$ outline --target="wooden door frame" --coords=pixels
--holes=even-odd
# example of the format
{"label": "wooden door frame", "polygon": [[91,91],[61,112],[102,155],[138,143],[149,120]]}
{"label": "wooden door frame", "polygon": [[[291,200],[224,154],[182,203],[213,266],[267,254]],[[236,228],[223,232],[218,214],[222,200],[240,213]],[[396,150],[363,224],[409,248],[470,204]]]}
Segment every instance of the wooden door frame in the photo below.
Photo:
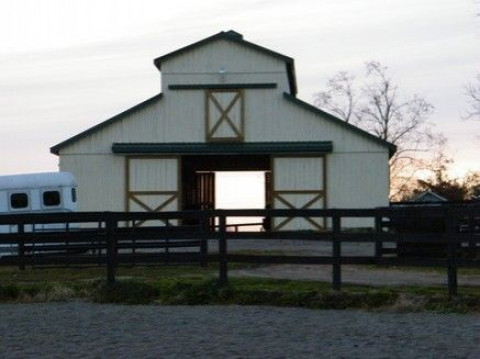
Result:
{"label": "wooden door frame", "polygon": [[[146,155],[147,156],[134,155],[130,156],[125,156],[125,172],[124,174],[125,182],[124,203],[126,212],[130,212],[130,201],[134,201],[148,212],[159,212],[173,201],[177,200],[177,210],[180,210],[181,206],[182,197],[181,174],[181,156],[164,156]],[[175,159],[177,163],[177,191],[148,190],[146,191],[130,191],[130,160],[148,160],[171,159]],[[136,197],[135,199],[135,194],[146,195],[167,195],[171,196],[159,206],[155,208],[151,208],[145,204],[142,205]]]}
{"label": "wooden door frame", "polygon": [[[210,89],[205,91],[205,128],[206,142],[243,142],[245,138],[245,95],[243,89]],[[225,109],[224,109],[215,97],[214,93],[231,93],[235,95]],[[234,133],[236,133],[236,136],[224,137],[219,137],[215,136],[215,132],[221,127],[223,123],[227,123],[231,128]],[[234,108],[237,103],[240,107],[240,121],[239,128],[232,123],[228,115],[230,111]],[[210,106],[216,107],[220,114],[220,117],[214,120],[211,117],[212,111],[210,111]]]}
{"label": "wooden door frame", "polygon": [[[301,154],[298,155],[292,154],[286,155],[272,155],[270,158],[271,162],[270,166],[271,170],[270,193],[271,191],[272,208],[275,209],[275,199],[277,199],[292,209],[296,208],[288,201],[281,197],[281,193],[288,194],[309,194],[316,195],[312,200],[308,201],[306,205],[302,206],[301,209],[307,208],[320,199],[323,199],[323,209],[328,208],[328,199],[327,195],[328,191],[327,180],[327,155],[323,154],[314,155],[314,154],[309,155]],[[322,174],[323,188],[319,190],[287,189],[278,191],[275,188],[275,158],[322,158]],[[325,216],[323,219],[323,228],[316,222],[307,216],[305,220],[319,230],[325,230],[327,223]],[[294,219],[293,217],[288,217],[278,225],[274,226],[272,222],[272,230],[278,230],[280,229]]]}

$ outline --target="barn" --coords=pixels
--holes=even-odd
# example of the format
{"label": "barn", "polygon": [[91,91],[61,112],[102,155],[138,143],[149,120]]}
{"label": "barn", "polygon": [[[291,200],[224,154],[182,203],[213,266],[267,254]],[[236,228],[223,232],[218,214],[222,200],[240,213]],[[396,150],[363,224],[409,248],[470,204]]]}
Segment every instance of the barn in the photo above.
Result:
{"label": "barn", "polygon": [[[59,157],[60,170],[73,173],[78,182],[79,209],[83,211],[165,211],[214,207],[215,171],[261,171],[265,173],[266,206],[273,208],[366,208],[388,205],[389,189],[389,159],[395,151],[395,146],[298,99],[294,59],[245,40],[242,35],[232,30],[219,33],[155,59],[154,64],[161,73],[161,92],[123,112],[52,147],[51,152]],[[310,219],[306,221],[282,221],[275,224],[278,229],[306,228],[321,229],[324,223]]]}

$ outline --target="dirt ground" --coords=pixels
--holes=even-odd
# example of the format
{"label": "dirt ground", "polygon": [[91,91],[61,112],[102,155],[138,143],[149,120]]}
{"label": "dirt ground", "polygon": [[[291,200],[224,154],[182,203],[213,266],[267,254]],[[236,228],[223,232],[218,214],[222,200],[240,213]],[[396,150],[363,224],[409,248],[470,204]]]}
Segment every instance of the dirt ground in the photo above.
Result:
{"label": "dirt ground", "polygon": [[[390,268],[354,265],[344,265],[341,267],[342,273],[342,283],[385,286],[420,285],[447,285],[447,270],[430,268],[420,269]],[[298,255],[331,255],[331,244],[325,242],[288,240],[230,240],[228,244],[228,253],[262,252],[267,253]],[[328,265],[267,265],[257,268],[230,270],[229,275],[235,277],[259,277],[281,279],[324,281],[328,282],[332,280],[332,267]],[[352,256],[363,256],[374,255],[374,244],[356,243],[347,243],[342,246],[342,254]],[[467,275],[458,275],[458,285],[480,286],[480,275],[471,274]],[[218,249],[213,241],[210,245],[210,252],[214,252]]]}
{"label": "dirt ground", "polygon": [[[370,267],[349,265],[342,266],[342,283],[359,284],[363,285],[384,286],[421,285],[447,285],[447,276],[446,269],[444,273],[439,271],[425,270],[378,268],[378,269]],[[280,279],[323,281],[328,282],[332,280],[332,271],[331,266],[325,265],[272,265],[258,268],[233,270],[229,271],[229,275],[235,277],[258,277]],[[480,286],[480,275],[458,275],[458,285]]]}

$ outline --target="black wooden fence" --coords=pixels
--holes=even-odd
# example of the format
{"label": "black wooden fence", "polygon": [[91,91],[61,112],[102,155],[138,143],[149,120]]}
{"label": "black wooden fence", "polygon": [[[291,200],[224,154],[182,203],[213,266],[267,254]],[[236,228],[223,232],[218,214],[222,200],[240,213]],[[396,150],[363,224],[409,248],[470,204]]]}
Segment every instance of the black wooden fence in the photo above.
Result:
{"label": "black wooden fence", "polygon": [[[0,215],[0,248],[3,252],[0,265],[33,266],[72,266],[99,265],[107,267],[107,280],[111,283],[115,281],[115,269],[121,265],[135,265],[181,263],[198,263],[205,266],[209,262],[219,262],[219,281],[224,284],[228,282],[228,264],[234,262],[254,263],[315,264],[327,264],[332,266],[332,287],[337,290],[341,289],[342,278],[341,269],[344,264],[356,264],[437,267],[446,267],[449,294],[454,297],[457,293],[457,267],[480,267],[480,206],[476,204],[457,204],[445,206],[399,206],[372,209],[280,210],[226,210],[149,213],[99,212]],[[307,240],[330,243],[332,255],[301,255],[237,254],[228,252],[228,241],[232,239],[256,239],[264,241],[276,239]],[[247,223],[252,222],[248,217],[263,217],[268,222],[283,221],[287,218],[298,220],[309,219],[324,223],[324,231],[289,230],[287,226],[278,231],[274,230],[250,232],[230,231],[226,220],[231,217],[242,217]],[[374,254],[367,256],[347,256],[342,253],[342,245],[347,242],[358,243],[372,243],[375,248]],[[208,241],[218,241],[218,253],[209,253]],[[352,219],[363,219],[354,227],[350,224]],[[264,228],[276,228],[270,224]]]}

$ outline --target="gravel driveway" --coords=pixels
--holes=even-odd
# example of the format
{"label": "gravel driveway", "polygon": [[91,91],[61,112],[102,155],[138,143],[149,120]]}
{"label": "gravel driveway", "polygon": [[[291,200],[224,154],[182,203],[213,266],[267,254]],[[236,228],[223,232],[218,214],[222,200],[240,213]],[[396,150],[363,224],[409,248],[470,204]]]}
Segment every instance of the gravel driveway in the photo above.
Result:
{"label": "gravel driveway", "polygon": [[[371,266],[349,265],[342,265],[342,283],[383,286],[420,285],[447,285],[447,270],[432,271],[427,269],[421,270],[385,268],[376,268]],[[329,242],[319,241],[297,240],[240,240],[228,240],[228,253],[247,251],[261,252],[266,251],[283,253],[289,255],[308,255],[331,256],[332,247]],[[256,277],[297,280],[307,280],[332,282],[332,265],[286,265],[267,265],[256,268],[229,270],[229,276],[236,277]],[[347,243],[342,244],[342,254],[350,256],[374,256],[375,247],[372,243]],[[467,275],[458,275],[458,285],[480,286],[480,275],[471,274]],[[214,253],[218,250],[216,240],[209,243],[210,252]]]}
{"label": "gravel driveway", "polygon": [[480,316],[426,314],[370,313],[358,311],[328,311],[293,308],[222,306],[135,306],[101,305],[78,302],[67,303],[0,305],[0,344],[2,358],[480,358]]}

